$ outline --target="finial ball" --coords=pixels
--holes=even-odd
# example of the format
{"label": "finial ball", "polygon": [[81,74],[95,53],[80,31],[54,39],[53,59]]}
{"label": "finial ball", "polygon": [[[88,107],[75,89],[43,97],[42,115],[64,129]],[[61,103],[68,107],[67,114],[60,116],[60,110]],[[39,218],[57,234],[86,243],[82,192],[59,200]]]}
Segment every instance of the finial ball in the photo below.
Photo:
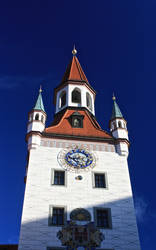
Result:
{"label": "finial ball", "polygon": [[116,99],[115,95],[114,97],[114,92],[113,95],[112,100],[115,101]]}
{"label": "finial ball", "polygon": [[43,92],[42,91],[42,86],[40,85],[39,93]]}
{"label": "finial ball", "polygon": [[72,51],[72,54],[75,55],[77,54],[77,50],[75,49],[75,45]]}

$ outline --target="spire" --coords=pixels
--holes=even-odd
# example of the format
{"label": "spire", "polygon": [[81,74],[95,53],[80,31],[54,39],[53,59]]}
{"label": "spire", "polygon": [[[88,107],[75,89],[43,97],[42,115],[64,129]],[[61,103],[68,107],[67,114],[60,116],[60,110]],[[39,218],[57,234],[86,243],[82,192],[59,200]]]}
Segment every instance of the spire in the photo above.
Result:
{"label": "spire", "polygon": [[34,108],[34,110],[41,110],[45,112],[45,111],[42,98],[42,93],[41,95],[42,90],[41,86],[40,86],[38,98],[36,104]]}
{"label": "spire", "polygon": [[116,104],[116,99],[114,95],[114,94],[113,92],[113,97],[112,97],[114,104],[113,102],[113,107],[111,119],[118,118],[123,118],[123,116],[117,103]]}
{"label": "spire", "polygon": [[71,61],[67,67],[66,71],[61,82],[62,83],[68,81],[81,81],[85,82],[89,84],[84,72],[79,62],[77,56],[76,58],[77,51],[74,46],[73,50],[72,51],[73,57]]}

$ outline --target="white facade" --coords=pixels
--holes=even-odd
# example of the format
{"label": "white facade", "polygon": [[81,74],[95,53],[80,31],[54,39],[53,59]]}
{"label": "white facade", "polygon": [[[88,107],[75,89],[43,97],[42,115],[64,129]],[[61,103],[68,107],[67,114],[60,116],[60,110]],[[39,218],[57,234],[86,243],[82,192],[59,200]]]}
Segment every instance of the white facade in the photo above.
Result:
{"label": "white facade", "polygon": [[[88,109],[94,116],[95,114],[94,101],[94,97],[95,97],[93,93],[84,85],[68,84],[68,85],[63,88],[62,88],[57,92],[56,99],[56,113],[57,113],[63,109],[67,107],[84,107]],[[79,91],[81,97],[81,101],[79,103],[77,102],[72,102],[72,92],[75,90]],[[62,93],[66,93],[66,101],[65,105],[61,106],[61,101]],[[90,106],[87,102],[87,98],[90,98]]]}
{"label": "white facade", "polygon": [[[64,206],[67,212],[67,220],[69,220],[70,213],[73,209],[80,208],[84,208],[90,212],[92,221],[95,221],[94,212],[95,207],[111,208],[112,229],[100,229],[103,233],[105,237],[101,245],[101,249],[120,250],[140,250],[133,203],[131,187],[126,156],[120,156],[116,151],[115,146],[104,143],[89,142],[49,139],[42,139],[38,148],[30,150],[27,180],[24,203],[23,209],[21,230],[20,235],[19,250],[45,250],[49,247],[61,247],[61,241],[55,236],[60,229],[60,227],[54,226],[48,226],[49,206]],[[85,145],[92,152],[93,152],[97,160],[96,165],[92,170],[85,172],[75,173],[68,171],[66,173],[66,186],[58,186],[52,185],[52,170],[54,169],[63,170],[59,164],[57,158],[59,152],[64,148],[74,145]],[[100,188],[95,188],[93,182],[93,173],[106,173],[108,185],[106,189]],[[82,180],[77,180],[74,178],[78,175],[82,175]]]}

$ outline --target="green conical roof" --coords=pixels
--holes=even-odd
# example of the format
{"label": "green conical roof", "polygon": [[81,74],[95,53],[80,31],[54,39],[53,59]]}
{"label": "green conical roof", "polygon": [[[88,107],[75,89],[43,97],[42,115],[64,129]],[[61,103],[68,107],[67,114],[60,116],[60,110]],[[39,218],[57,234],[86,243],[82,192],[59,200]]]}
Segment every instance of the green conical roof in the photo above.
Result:
{"label": "green conical roof", "polygon": [[115,100],[115,96],[113,99],[113,102],[114,100],[112,114],[111,119],[118,118],[123,118],[123,116],[118,105]]}
{"label": "green conical roof", "polygon": [[38,98],[36,104],[34,108],[34,110],[41,110],[45,112],[45,111],[42,98],[41,89],[40,89]]}

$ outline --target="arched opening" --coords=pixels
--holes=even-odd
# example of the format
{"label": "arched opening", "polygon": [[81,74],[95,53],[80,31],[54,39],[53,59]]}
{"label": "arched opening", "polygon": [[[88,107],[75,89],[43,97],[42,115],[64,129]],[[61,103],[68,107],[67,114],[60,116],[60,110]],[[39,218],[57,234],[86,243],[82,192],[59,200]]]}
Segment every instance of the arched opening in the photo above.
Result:
{"label": "arched opening", "polygon": [[44,123],[44,116],[42,114],[41,118],[41,122]]}
{"label": "arched opening", "polygon": [[39,120],[39,115],[38,112],[35,116],[35,120]]}
{"label": "arched opening", "polygon": [[122,125],[120,120],[118,123],[118,127],[121,128],[122,128]]}
{"label": "arched opening", "polygon": [[116,124],[117,123],[113,122],[113,129],[116,129]]}
{"label": "arched opening", "polygon": [[63,108],[61,107],[65,106],[66,102],[66,92],[64,91],[60,94],[59,103],[59,108]]}
{"label": "arched opening", "polygon": [[81,104],[81,91],[80,90],[76,88],[76,90],[75,88],[72,92],[72,102],[75,103]]}
{"label": "arched opening", "polygon": [[88,108],[92,111],[92,101],[91,97],[89,93],[86,93],[86,103]]}

